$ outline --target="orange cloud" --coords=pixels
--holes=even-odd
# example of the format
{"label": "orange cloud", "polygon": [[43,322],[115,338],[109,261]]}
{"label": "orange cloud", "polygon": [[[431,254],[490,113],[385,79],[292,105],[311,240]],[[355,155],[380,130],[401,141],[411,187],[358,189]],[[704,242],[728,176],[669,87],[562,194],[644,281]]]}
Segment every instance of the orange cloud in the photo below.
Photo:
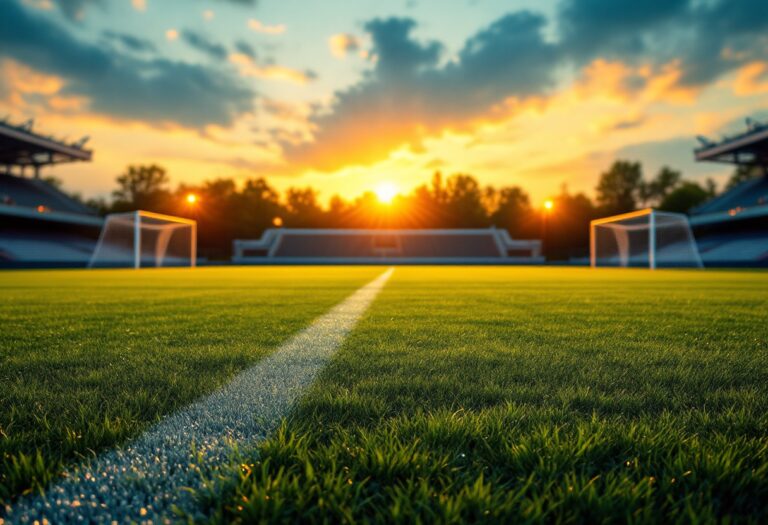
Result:
{"label": "orange cloud", "polygon": [[260,33],[272,35],[278,35],[284,33],[287,29],[286,24],[270,25],[265,25],[260,21],[256,19],[250,19],[248,22],[248,26],[250,29]]}
{"label": "orange cloud", "polygon": [[241,76],[278,80],[283,80],[295,83],[301,85],[308,83],[312,78],[308,73],[278,65],[261,65],[257,63],[248,55],[241,53],[234,53],[229,55],[229,62],[237,66]]}
{"label": "orange cloud", "polygon": [[175,29],[169,29],[165,31],[165,36],[168,41],[174,41],[178,39],[179,34],[177,30]]}
{"label": "orange cloud", "polygon": [[147,5],[147,0],[132,0],[132,5],[135,10],[138,11],[142,12],[146,11]]}
{"label": "orange cloud", "polygon": [[64,80],[57,76],[38,72],[18,62],[11,60],[5,60],[0,63],[0,70],[5,83],[13,90],[25,94],[29,94],[52,95],[58,93],[64,85]]}
{"label": "orange cloud", "polygon": [[52,109],[63,112],[75,112],[82,111],[88,104],[88,99],[80,96],[64,96],[56,95],[48,98],[48,104]]}
{"label": "orange cloud", "polygon": [[342,59],[346,57],[348,53],[354,52],[360,49],[360,41],[356,36],[346,33],[341,33],[330,36],[328,42],[331,53],[337,58]]}
{"label": "orange cloud", "polygon": [[307,123],[309,114],[309,110],[306,106],[269,99],[262,99],[261,104],[265,111],[279,120],[293,122]]}
{"label": "orange cloud", "polygon": [[656,67],[649,65],[633,67],[618,61],[609,61],[602,59],[597,59],[583,69],[581,78],[577,82],[574,89],[576,93],[584,97],[601,97],[616,102],[637,101],[650,102],[661,101],[680,104],[688,104],[695,101],[700,89],[681,86],[682,70],[678,60]]}
{"label": "orange cloud", "polygon": [[764,62],[752,62],[739,69],[733,85],[733,90],[736,95],[743,96],[747,96],[768,93],[768,63]]}

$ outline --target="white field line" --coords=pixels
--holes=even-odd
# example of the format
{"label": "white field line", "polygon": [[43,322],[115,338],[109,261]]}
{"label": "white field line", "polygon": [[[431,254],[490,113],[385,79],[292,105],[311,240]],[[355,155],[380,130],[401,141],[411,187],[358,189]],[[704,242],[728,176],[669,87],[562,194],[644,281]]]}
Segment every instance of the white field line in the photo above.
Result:
{"label": "white field line", "polygon": [[194,502],[187,487],[198,488],[202,486],[200,468],[206,468],[225,462],[234,445],[255,443],[265,438],[280,422],[338,348],[383,287],[393,272],[392,267],[370,283],[362,287],[254,366],[237,375],[226,387],[182,410],[165,418],[132,443],[104,454],[79,469],[70,472],[64,480],[48,489],[45,495],[23,498],[7,510],[6,523],[29,523],[45,519],[53,523],[166,522],[173,518],[172,506],[194,511]]}

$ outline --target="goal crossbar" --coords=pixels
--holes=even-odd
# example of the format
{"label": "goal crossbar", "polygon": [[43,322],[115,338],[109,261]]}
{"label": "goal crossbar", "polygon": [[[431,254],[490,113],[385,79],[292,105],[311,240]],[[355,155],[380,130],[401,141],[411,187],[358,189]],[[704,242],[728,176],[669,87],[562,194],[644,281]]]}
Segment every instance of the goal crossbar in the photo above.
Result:
{"label": "goal crossbar", "polygon": [[[631,231],[635,235],[640,234],[647,246],[647,260],[649,269],[656,269],[659,265],[659,232],[677,229],[677,235],[684,237],[682,241],[678,240],[676,246],[684,246],[690,262],[686,265],[703,268],[703,264],[686,215],[678,213],[659,211],[652,208],[646,208],[637,211],[621,214],[590,221],[590,265],[594,268],[598,266],[597,228],[605,228],[616,232],[616,241],[619,245],[621,266],[627,266],[631,249],[627,236]],[[646,216],[648,221],[633,224],[632,221],[642,220]],[[670,249],[668,242],[666,248]],[[634,243],[639,238],[635,237]]]}
{"label": "goal crossbar", "polygon": [[189,259],[189,266],[195,267],[197,256],[197,224],[195,220],[142,210],[130,212],[115,213],[108,215],[103,226],[95,249],[88,264],[89,269],[95,267],[102,251],[107,243],[108,227],[110,223],[123,224],[123,228],[130,230],[131,240],[131,260],[128,266],[138,269],[142,267],[142,253],[143,231],[148,231],[158,232],[154,243],[156,266],[162,266],[170,240],[173,231],[183,228],[189,228],[189,243],[188,247]]}

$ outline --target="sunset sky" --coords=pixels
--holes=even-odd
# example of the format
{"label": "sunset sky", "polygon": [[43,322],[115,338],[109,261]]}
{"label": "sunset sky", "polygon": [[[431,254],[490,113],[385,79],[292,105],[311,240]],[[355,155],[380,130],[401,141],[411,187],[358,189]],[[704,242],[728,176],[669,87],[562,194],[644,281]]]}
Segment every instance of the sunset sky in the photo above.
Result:
{"label": "sunset sky", "polygon": [[435,170],[472,173],[485,184],[523,186],[535,200],[558,192],[565,182],[570,190],[591,192],[598,176],[616,157],[642,161],[648,175],[667,163],[692,178],[717,177],[720,182],[730,169],[714,164],[695,164],[691,159],[697,133],[713,137],[743,129],[743,117],[768,118],[768,3],[764,0],[455,0],[0,0],[0,113],[18,121],[34,117],[37,131],[73,140],[89,134],[95,155],[93,163],[67,165],[47,171],[64,179],[66,188],[89,196],[106,195],[113,189],[115,176],[129,163],[159,163],[167,168],[174,184],[223,177],[266,177],[279,188],[313,185],[327,198],[336,193],[350,198],[386,182],[405,192],[427,180]]}

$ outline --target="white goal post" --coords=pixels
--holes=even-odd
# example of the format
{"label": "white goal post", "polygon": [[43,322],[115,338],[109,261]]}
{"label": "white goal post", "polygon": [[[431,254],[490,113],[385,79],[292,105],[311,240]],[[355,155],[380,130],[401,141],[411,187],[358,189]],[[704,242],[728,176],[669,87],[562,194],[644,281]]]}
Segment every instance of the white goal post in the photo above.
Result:
{"label": "white goal post", "polygon": [[592,267],[646,267],[651,269],[662,268],[704,268],[687,216],[679,213],[665,212],[648,208],[639,211],[593,220],[590,224],[590,262]]}
{"label": "white goal post", "polygon": [[97,244],[89,263],[88,268],[110,268],[129,267],[138,269],[144,267],[188,266],[195,267],[197,255],[197,225],[195,220],[138,210],[134,212],[109,214],[105,219]]}

